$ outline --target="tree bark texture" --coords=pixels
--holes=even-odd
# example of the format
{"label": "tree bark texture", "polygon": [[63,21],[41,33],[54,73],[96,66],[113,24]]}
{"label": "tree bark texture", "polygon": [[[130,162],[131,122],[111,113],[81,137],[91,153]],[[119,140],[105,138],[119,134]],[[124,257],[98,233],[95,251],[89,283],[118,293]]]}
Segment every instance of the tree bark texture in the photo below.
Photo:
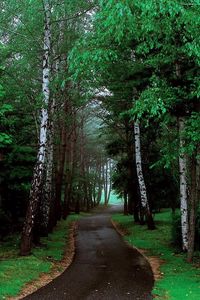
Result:
{"label": "tree bark texture", "polygon": [[50,24],[51,14],[49,2],[48,0],[44,0],[44,45],[43,66],[42,83],[43,103],[43,107],[41,111],[40,131],[39,142],[39,146],[36,165],[34,171],[32,183],[27,211],[21,239],[21,244],[20,251],[21,255],[28,255],[31,250],[32,236],[35,219],[37,213],[40,200],[44,173],[45,173],[45,164],[47,141],[48,111],[48,107],[50,96],[50,90],[49,86],[50,80],[50,61],[51,39],[51,29]]}
{"label": "tree bark texture", "polygon": [[179,133],[180,147],[179,164],[180,184],[180,200],[181,220],[182,241],[182,247],[183,251],[187,251],[188,249],[188,232],[189,228],[188,221],[188,205],[187,184],[187,164],[186,155],[182,153],[181,152],[184,146],[184,141],[182,137],[182,134],[184,130],[185,126],[185,119],[180,117],[178,123],[179,121]]}
{"label": "tree bark texture", "polygon": [[55,189],[56,193],[55,196],[56,210],[56,214],[57,220],[60,220],[61,216],[61,204],[62,188],[63,182],[64,170],[66,154],[66,145],[67,141],[66,140],[67,138],[66,127],[64,123],[65,122],[62,122],[61,129],[61,141],[59,154],[57,166],[56,179],[56,184]]}
{"label": "tree bark texture", "polygon": [[128,215],[128,197],[126,196],[128,196],[126,191],[124,191],[124,215]]}
{"label": "tree bark texture", "polygon": [[41,210],[42,214],[41,219],[41,227],[43,235],[48,235],[49,227],[50,211],[52,203],[54,197],[53,180],[54,160],[54,131],[53,116],[54,108],[53,110],[54,103],[52,103],[49,113],[48,135],[47,143],[46,158],[46,169],[44,189],[41,206]]}
{"label": "tree bark texture", "polygon": [[104,192],[104,204],[107,205],[107,201],[108,189],[108,162],[107,159],[105,165],[104,163],[103,172],[103,176]]}
{"label": "tree bark texture", "polygon": [[136,167],[138,180],[140,193],[141,202],[142,210],[143,210],[145,214],[148,227],[148,229],[154,229],[155,227],[150,209],[147,196],[145,181],[144,179],[142,167],[141,147],[140,138],[140,126],[138,122],[135,122],[134,124],[135,144],[135,153]]}
{"label": "tree bark texture", "polygon": [[197,173],[196,164],[196,156],[194,153],[191,159],[191,180],[189,198],[189,222],[188,241],[188,253],[187,258],[188,262],[192,262],[193,258],[195,242],[195,232],[196,218],[196,214],[197,194],[197,187],[196,182],[197,184],[196,177]]}

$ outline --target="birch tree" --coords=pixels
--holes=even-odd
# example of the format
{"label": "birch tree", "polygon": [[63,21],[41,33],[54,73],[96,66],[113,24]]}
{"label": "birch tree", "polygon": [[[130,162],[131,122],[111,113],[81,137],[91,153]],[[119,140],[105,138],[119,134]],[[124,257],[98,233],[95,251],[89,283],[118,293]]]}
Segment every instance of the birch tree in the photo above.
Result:
{"label": "birch tree", "polygon": [[195,245],[195,240],[196,220],[196,216],[197,202],[198,204],[197,197],[197,175],[196,160],[196,156],[194,153],[190,160],[190,164],[191,170],[190,175],[191,181],[190,185],[189,202],[190,206],[189,213],[189,221],[188,240],[188,246],[187,250],[188,250],[187,258],[188,262],[192,262],[194,253]]}
{"label": "birch tree", "polygon": [[48,113],[49,116],[48,119],[47,127],[48,131],[46,147],[46,156],[45,165],[44,184],[43,191],[41,199],[41,222],[40,227],[44,236],[48,235],[49,225],[50,212],[54,195],[53,180],[54,158],[54,123],[53,119],[55,103],[55,99],[52,99],[49,106]]}
{"label": "birch tree", "polygon": [[42,76],[42,84],[43,106],[41,112],[40,129],[39,146],[36,165],[34,171],[32,184],[30,192],[30,195],[27,212],[23,229],[22,234],[21,243],[21,247],[20,251],[21,255],[26,255],[30,253],[31,247],[33,230],[38,207],[41,197],[41,190],[44,176],[45,168],[45,162],[47,146],[48,126],[48,107],[50,99],[50,64],[51,42],[51,27],[50,23],[51,19],[51,10],[49,0],[44,0],[44,43],[43,41],[44,48]]}
{"label": "birch tree", "polygon": [[139,122],[135,122],[134,124],[135,144],[135,157],[137,173],[138,180],[140,193],[141,201],[141,207],[142,211],[145,214],[148,227],[148,229],[153,229],[155,228],[151,212],[148,201],[146,187],[143,173],[142,166],[141,148],[141,144],[140,139],[141,141],[140,132],[140,126]]}
{"label": "birch tree", "polygon": [[179,117],[179,133],[180,145],[179,164],[180,184],[180,200],[181,220],[182,241],[182,245],[183,251],[187,251],[188,249],[188,232],[189,228],[188,221],[188,201],[187,180],[187,162],[185,153],[183,153],[184,142],[183,138],[183,134],[185,126],[185,122],[184,118]]}

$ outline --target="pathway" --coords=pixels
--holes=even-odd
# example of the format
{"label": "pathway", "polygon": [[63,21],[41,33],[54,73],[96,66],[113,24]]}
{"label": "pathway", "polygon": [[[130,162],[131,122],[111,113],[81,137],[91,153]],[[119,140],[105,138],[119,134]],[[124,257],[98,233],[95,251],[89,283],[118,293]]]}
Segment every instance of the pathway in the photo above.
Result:
{"label": "pathway", "polygon": [[110,222],[111,212],[117,208],[112,208],[105,211],[99,212],[87,217],[82,218],[79,222],[76,243],[76,252],[74,261],[68,269],[60,276],[55,279],[50,283],[36,292],[24,298],[24,300],[91,300],[101,300],[123,300],[127,299],[140,300],[152,299],[151,292],[153,284],[153,275],[150,267],[147,261],[138,251],[127,246],[119,234],[115,230]]}

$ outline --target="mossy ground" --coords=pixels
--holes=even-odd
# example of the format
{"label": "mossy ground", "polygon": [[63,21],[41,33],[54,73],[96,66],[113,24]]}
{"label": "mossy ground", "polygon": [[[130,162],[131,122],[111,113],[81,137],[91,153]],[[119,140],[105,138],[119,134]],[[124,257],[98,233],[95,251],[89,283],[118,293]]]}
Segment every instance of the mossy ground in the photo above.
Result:
{"label": "mossy ground", "polygon": [[0,300],[5,299],[9,296],[15,296],[19,293],[26,283],[30,282],[38,278],[43,273],[48,273],[51,269],[53,265],[53,262],[62,260],[68,239],[69,235],[69,224],[74,221],[79,217],[76,215],[71,215],[65,220],[59,222],[55,229],[53,233],[46,238],[42,238],[41,241],[43,247],[33,249],[31,256],[25,257],[19,257],[19,236],[11,237],[1,244],[0,249]]}
{"label": "mossy ground", "polygon": [[185,299],[192,300],[196,300],[200,299],[200,268],[197,267],[186,262],[186,258],[184,254],[178,252],[171,244],[171,230],[172,218],[170,210],[165,210],[155,216],[156,225],[157,229],[152,231],[147,230],[146,226],[137,225],[133,223],[133,217],[120,214],[113,215],[113,220],[119,223],[123,228],[127,230],[129,234],[124,237],[127,242],[136,247],[148,250],[148,255],[153,255],[159,257],[166,262],[160,266],[163,278],[155,282],[153,293],[159,299],[181,300]]}

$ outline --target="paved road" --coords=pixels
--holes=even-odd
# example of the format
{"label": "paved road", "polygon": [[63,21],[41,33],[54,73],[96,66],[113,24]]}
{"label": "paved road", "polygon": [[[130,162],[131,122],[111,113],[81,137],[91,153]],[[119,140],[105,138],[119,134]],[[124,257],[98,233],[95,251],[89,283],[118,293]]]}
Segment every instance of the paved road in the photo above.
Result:
{"label": "paved road", "polygon": [[97,300],[123,300],[127,299],[142,300],[152,299],[151,292],[153,285],[153,275],[150,266],[143,256],[135,250],[127,246],[113,227],[110,221],[110,216],[111,210],[106,210],[84,218],[79,221],[76,243],[76,253],[74,261],[70,267],[60,276],[44,287],[24,299],[29,300],[90,300],[94,299]]}

